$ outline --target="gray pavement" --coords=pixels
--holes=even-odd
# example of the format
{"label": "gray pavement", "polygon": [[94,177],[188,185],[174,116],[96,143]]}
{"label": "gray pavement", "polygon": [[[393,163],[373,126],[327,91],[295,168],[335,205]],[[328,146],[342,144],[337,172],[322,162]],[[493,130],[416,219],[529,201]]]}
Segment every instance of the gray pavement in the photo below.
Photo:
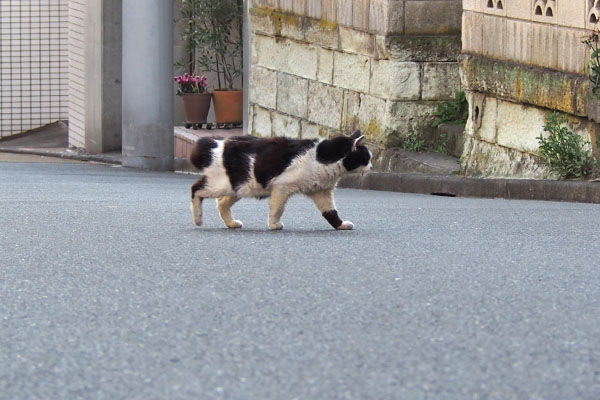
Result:
{"label": "gray pavement", "polygon": [[1,163],[0,174],[0,399],[593,399],[600,399],[600,286],[598,226],[600,207],[586,204],[458,198],[340,189],[336,193],[341,216],[354,222],[357,229],[343,233],[330,229],[307,198],[292,198],[284,215],[285,231],[271,232],[266,229],[267,201],[243,200],[233,208],[246,227],[238,231],[223,229],[213,202],[205,202],[205,227],[194,227],[188,207],[189,187],[195,176],[167,173],[150,173],[102,165]]}

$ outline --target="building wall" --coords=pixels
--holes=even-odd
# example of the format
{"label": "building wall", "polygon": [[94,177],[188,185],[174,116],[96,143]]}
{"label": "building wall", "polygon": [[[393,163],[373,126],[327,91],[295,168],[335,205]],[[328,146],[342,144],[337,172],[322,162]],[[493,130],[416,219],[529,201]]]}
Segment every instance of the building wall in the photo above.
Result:
{"label": "building wall", "polygon": [[457,59],[460,52],[460,22],[462,9],[460,1],[344,0],[293,1],[289,0],[255,0],[250,3],[252,58],[250,82],[249,115],[251,133],[260,136],[283,136],[309,138],[333,135],[361,129],[374,147],[395,147],[409,134],[421,135],[430,128],[438,102],[449,98],[460,86]]}
{"label": "building wall", "polygon": [[548,172],[538,154],[538,142],[536,138],[542,134],[545,117],[551,112],[556,110],[568,115],[571,128],[590,142],[590,148],[597,152],[596,141],[597,124],[589,120],[586,106],[590,103],[589,82],[585,72],[591,52],[582,41],[595,27],[599,11],[597,1],[589,0],[463,0],[461,75],[463,85],[467,91],[470,110],[470,116],[465,133],[467,145],[463,154],[463,172],[470,175],[527,177],[540,178],[548,176]]}
{"label": "building wall", "polygon": [[1,0],[0,5],[0,137],[6,137],[36,128],[60,120],[66,120],[68,116],[67,107],[68,80],[67,75],[67,13],[67,0]]}

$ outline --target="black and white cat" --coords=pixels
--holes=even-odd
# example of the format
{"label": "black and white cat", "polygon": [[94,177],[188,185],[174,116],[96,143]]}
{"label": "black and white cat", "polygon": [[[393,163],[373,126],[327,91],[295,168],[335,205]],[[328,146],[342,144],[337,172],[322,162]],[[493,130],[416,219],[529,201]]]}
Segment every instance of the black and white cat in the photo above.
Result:
{"label": "black and white cat", "polygon": [[206,198],[216,198],[218,211],[225,225],[230,228],[242,228],[242,222],[232,217],[231,206],[241,198],[248,197],[264,198],[270,196],[269,205],[268,227],[273,230],[283,229],[283,224],[280,220],[287,200],[292,195],[298,193],[304,194],[313,200],[325,219],[336,229],[348,230],[353,228],[353,223],[339,219],[332,193],[340,177],[347,172],[361,172],[370,168],[371,153],[364,145],[365,138],[359,130],[352,135],[323,140],[303,140],[280,137],[268,138],[258,138],[250,136],[242,136],[225,139],[215,138],[202,138],[197,141],[190,156],[191,163],[201,171],[202,175],[191,187],[191,208],[195,225],[202,225],[202,201]]}

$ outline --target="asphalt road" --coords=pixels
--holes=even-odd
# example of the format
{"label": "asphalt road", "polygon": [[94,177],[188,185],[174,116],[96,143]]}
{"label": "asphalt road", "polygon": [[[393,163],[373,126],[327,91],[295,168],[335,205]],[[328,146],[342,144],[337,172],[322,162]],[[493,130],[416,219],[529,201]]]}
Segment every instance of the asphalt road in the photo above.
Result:
{"label": "asphalt road", "polygon": [[341,217],[355,222],[355,231],[333,231],[306,197],[292,198],[284,214],[285,231],[267,231],[267,201],[245,200],[235,205],[234,213],[246,226],[235,232],[222,227],[213,201],[205,201],[205,227],[193,226],[188,201],[193,176],[135,171],[101,165],[0,163],[0,399],[547,399],[600,399],[600,244],[598,237],[600,209],[598,205],[455,198],[338,189],[336,198]]}

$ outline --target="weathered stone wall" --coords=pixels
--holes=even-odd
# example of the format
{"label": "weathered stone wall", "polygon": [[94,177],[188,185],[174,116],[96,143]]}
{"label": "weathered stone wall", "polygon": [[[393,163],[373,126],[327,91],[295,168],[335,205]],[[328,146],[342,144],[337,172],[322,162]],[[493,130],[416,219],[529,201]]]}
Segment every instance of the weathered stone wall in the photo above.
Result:
{"label": "weathered stone wall", "polygon": [[469,100],[470,116],[466,129],[466,143],[463,155],[463,172],[470,175],[528,177],[540,178],[547,176],[548,172],[538,155],[538,136],[542,134],[545,117],[556,109],[568,115],[571,128],[590,141],[595,152],[597,125],[587,119],[586,105],[589,101],[589,81],[585,73],[591,51],[581,42],[594,28],[599,15],[598,1],[590,0],[463,0],[461,79]]}
{"label": "weathered stone wall", "polygon": [[253,0],[250,9],[252,58],[249,105],[250,129],[253,134],[263,136],[283,136],[307,138],[332,135],[360,129],[366,134],[371,144],[389,147],[398,145],[407,134],[421,134],[431,126],[438,103],[449,98],[460,86],[457,59],[460,52],[460,30],[461,2],[453,0],[435,1],[371,0]]}

